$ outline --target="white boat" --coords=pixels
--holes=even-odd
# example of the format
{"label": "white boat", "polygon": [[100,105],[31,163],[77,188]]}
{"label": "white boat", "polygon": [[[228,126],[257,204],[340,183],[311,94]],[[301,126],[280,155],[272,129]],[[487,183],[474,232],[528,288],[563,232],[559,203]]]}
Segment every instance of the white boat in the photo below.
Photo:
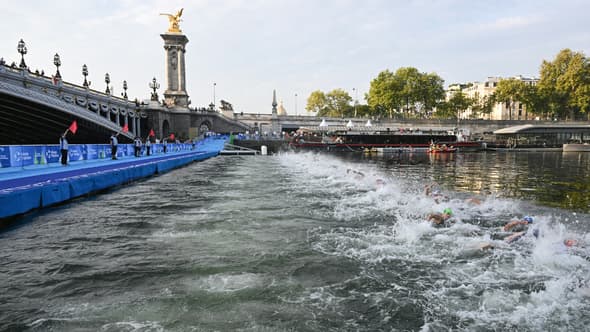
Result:
{"label": "white boat", "polygon": [[563,144],[563,152],[590,152],[590,144],[588,143],[565,143],[567,144]]}

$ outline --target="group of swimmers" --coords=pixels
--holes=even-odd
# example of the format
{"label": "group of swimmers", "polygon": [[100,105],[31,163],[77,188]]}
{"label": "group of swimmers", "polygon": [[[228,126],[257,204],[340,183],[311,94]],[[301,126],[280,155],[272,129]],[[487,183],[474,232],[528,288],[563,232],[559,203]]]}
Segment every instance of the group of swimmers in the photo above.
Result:
{"label": "group of swimmers", "polygon": [[[512,220],[501,227],[501,231],[509,234],[504,234],[503,242],[510,244],[522,239],[529,231],[530,226],[534,223],[534,218],[528,215],[518,220]],[[452,208],[446,207],[439,213],[431,213],[426,216],[426,220],[432,223],[433,227],[451,227],[455,222],[452,218],[453,214]],[[448,196],[442,194],[440,190],[436,188],[434,184],[430,184],[425,187],[425,194],[433,199],[437,203],[450,201],[449,200]],[[571,238],[563,240],[563,244],[567,247],[577,246],[579,242],[578,240]],[[464,200],[470,204],[477,205],[481,204],[481,200],[475,197]],[[487,242],[480,245],[480,249],[492,249],[495,247],[493,243]],[[530,232],[535,238],[539,237],[539,228],[535,228]]]}

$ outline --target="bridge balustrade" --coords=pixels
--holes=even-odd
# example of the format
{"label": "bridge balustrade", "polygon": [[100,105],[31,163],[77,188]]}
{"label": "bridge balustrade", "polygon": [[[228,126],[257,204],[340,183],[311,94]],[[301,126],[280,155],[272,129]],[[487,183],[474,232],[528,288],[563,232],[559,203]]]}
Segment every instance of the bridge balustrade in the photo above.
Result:
{"label": "bridge balustrade", "polygon": [[129,124],[130,133],[123,134],[131,138],[136,135],[140,136],[140,119],[147,119],[147,113],[139,109],[135,102],[81,86],[31,72],[27,69],[15,68],[0,64],[0,89],[11,94],[36,102],[40,102],[76,115],[82,118],[104,125],[115,132],[125,123]]}

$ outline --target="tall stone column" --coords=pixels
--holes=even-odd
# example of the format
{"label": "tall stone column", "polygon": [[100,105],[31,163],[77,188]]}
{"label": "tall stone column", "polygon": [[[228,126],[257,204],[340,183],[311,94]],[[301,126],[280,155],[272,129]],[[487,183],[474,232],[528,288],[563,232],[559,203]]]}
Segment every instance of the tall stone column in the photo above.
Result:
{"label": "tall stone column", "polygon": [[164,48],[166,52],[166,71],[167,87],[164,93],[165,101],[166,105],[170,107],[176,106],[182,108],[188,108],[189,103],[188,101],[189,97],[186,91],[185,70],[185,46],[189,41],[187,37],[180,33],[169,32],[160,35],[164,41]]}
{"label": "tall stone column", "polygon": [[136,128],[136,135],[139,137],[141,137],[141,131],[140,116],[137,116],[136,125],[137,125]]}

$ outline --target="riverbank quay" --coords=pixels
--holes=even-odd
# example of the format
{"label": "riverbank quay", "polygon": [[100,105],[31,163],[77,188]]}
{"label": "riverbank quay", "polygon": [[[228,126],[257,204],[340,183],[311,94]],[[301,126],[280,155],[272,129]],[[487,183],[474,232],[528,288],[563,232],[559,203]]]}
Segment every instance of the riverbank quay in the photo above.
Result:
{"label": "riverbank quay", "polygon": [[71,162],[66,166],[62,166],[58,163],[51,163],[40,165],[33,165],[22,167],[10,167],[0,169],[0,221],[12,217],[34,210],[65,202],[72,199],[151,176],[156,174],[160,174],[196,161],[200,161],[217,156],[225,144],[227,137],[211,137],[190,145],[190,149],[182,149],[180,145],[168,144],[166,153],[162,152],[148,156],[135,157],[125,154],[116,160],[108,159],[102,159],[80,160]]}

